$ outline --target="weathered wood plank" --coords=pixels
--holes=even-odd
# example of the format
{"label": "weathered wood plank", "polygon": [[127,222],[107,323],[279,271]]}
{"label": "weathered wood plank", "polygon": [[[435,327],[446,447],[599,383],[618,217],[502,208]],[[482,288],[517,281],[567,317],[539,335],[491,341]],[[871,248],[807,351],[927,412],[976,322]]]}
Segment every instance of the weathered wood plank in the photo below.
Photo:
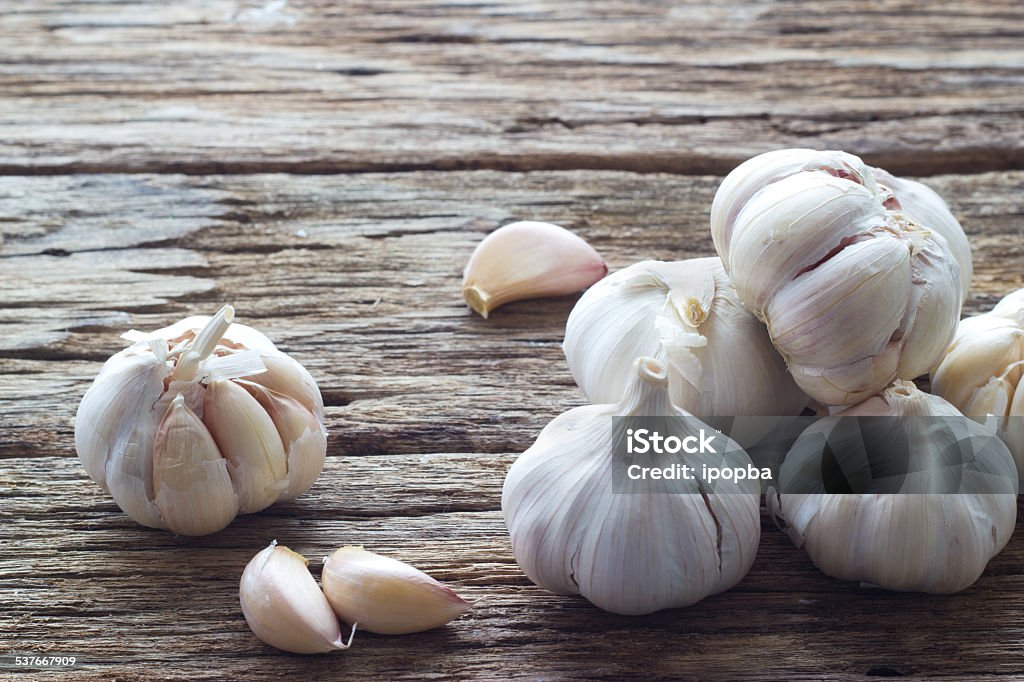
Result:
{"label": "weathered wood plank", "polygon": [[334,3],[324,0],[266,3],[194,0],[173,3],[71,1],[48,5],[23,0],[5,4],[0,65],[0,171],[8,173],[79,172],[316,172],[491,168],[515,170],[591,168],[695,174],[722,173],[753,153],[784,146],[836,147],[863,154],[895,172],[925,174],[1024,168],[1024,120],[1020,115],[1024,57],[1024,11],[1019,2],[945,2],[939,7],[899,1],[662,3],[520,0],[432,4],[403,0]]}
{"label": "weathered wood plank", "polygon": [[[836,581],[820,574],[786,537],[765,519],[760,552],[751,572],[736,589],[692,607],[641,618],[622,618],[599,612],[581,599],[550,595],[530,584],[515,565],[499,511],[501,472],[514,455],[430,455],[333,458],[310,495],[240,520],[218,535],[189,540],[141,528],[127,519],[85,476],[75,461],[57,457],[0,461],[0,536],[5,550],[0,554],[0,651],[76,653],[86,659],[87,665],[64,676],[68,679],[236,679],[489,678],[560,676],[730,679],[742,674],[789,679],[905,675],[993,678],[1020,673],[1019,643],[1024,624],[1018,596],[1024,582],[1024,533],[1019,531],[974,587],[948,598],[893,594]],[[306,555],[318,574],[317,558],[345,543],[358,543],[419,565],[478,603],[471,613],[442,630],[406,637],[383,637],[361,632],[350,652],[321,657],[287,656],[261,644],[248,630],[237,602],[237,581],[247,560],[273,537]],[[474,500],[474,509],[444,509],[455,495]]]}
{"label": "weathered wood plank", "polygon": [[[509,173],[480,172],[343,176],[229,176],[214,178],[127,176],[0,178],[0,209],[8,236],[0,254],[0,343],[0,457],[72,453],[71,427],[77,402],[104,359],[125,345],[118,337],[127,328],[151,329],[230,301],[237,306],[239,319],[263,330],[306,365],[320,382],[334,434],[331,455],[430,452],[507,452],[525,449],[548,419],[582,400],[562,359],[560,341],[573,297],[510,304],[485,321],[469,312],[459,295],[461,268],[484,232],[517,217],[550,220],[573,228],[592,242],[615,269],[645,258],[674,259],[714,253],[705,221],[718,178],[600,172]],[[929,182],[948,198],[972,237],[976,275],[968,312],[987,308],[1008,291],[1024,286],[1024,243],[1019,215],[1024,172],[935,177]],[[120,229],[100,230],[109,221]]]}

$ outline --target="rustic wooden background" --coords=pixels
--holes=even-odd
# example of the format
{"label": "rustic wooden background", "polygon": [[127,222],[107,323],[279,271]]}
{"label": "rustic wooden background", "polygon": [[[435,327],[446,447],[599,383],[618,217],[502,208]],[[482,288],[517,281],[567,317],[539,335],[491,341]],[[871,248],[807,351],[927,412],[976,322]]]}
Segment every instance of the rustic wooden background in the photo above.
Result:
{"label": "rustic wooden background", "polygon": [[[967,313],[981,311],[1024,282],[1024,13],[1020,0],[941,2],[729,2],[316,0],[143,2],[3,0],[0,10],[0,532],[0,655],[67,653],[87,661],[76,670],[26,676],[80,679],[319,679],[571,677],[729,678],[747,674],[778,678],[882,676],[1024,677],[1024,531],[1019,533],[973,588],[949,598],[890,594],[826,578],[767,521],[754,570],[735,590],[690,608],[638,619],[604,615],[579,598],[554,597],[528,583],[514,562],[499,510],[504,471],[551,417],[582,402],[558,346],[573,298],[516,303],[483,320],[463,307],[459,291],[461,268],[483,234],[514,218],[550,220],[580,232],[617,268],[645,258],[676,259],[712,253],[706,218],[719,177],[749,155],[784,146],[842,148],[901,174],[920,176],[948,200],[973,240],[976,275]],[[331,435],[327,468],[310,495],[238,521],[218,535],[192,541],[136,526],[85,477],[73,450],[73,412],[103,359],[121,348],[120,331],[159,327],[188,314],[212,312],[225,301],[310,368],[324,392]],[[468,616],[439,631],[397,639],[359,633],[350,651],[321,657],[287,656],[259,643],[247,629],[237,602],[237,581],[247,560],[273,538],[315,559],[344,543],[356,543],[407,560],[480,602]]]}

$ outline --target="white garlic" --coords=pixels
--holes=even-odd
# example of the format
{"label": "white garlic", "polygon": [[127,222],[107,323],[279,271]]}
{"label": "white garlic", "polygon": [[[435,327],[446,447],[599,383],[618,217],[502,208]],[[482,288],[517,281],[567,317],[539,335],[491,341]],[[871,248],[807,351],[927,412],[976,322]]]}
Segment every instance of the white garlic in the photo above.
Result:
{"label": "white garlic", "polygon": [[417,569],[402,562],[367,551],[361,547],[347,546],[337,550],[329,557],[325,558],[322,576],[324,593],[338,617],[362,630],[389,635],[414,633],[441,627],[469,610],[472,606],[462,599],[452,590]]}
{"label": "white garlic", "polygon": [[891,194],[885,201],[886,207],[901,212],[917,224],[928,227],[941,235],[945,240],[960,269],[962,296],[962,300],[966,300],[972,283],[973,271],[971,248],[965,232],[943,199],[933,190],[920,182],[894,176],[882,169],[875,167],[869,167],[882,195]]}
{"label": "white garlic", "polygon": [[302,654],[321,653],[349,648],[355,632],[354,627],[347,643],[342,638],[338,621],[326,598],[308,570],[306,558],[274,542],[255,556],[247,565],[240,580],[239,597],[244,616],[252,632],[264,642],[281,650]]}
{"label": "white garlic", "polygon": [[[580,407],[559,416],[544,428],[534,445],[516,460],[507,474],[502,495],[502,508],[516,560],[532,582],[557,594],[580,594],[601,609],[620,614],[637,615],[691,604],[735,585],[749,570],[757,550],[760,531],[758,486],[750,481],[722,481],[709,493],[700,480],[680,481],[681,492],[668,494],[613,494],[613,416],[690,416],[670,403],[666,367],[655,358],[643,357],[634,362],[634,375],[618,403]],[[731,442],[729,465],[742,467],[751,463],[746,454]],[[692,420],[668,420],[677,431],[662,435],[688,436]],[[689,464],[722,460],[723,455],[690,455]]]}
{"label": "white garlic", "polygon": [[524,221],[506,225],[488,235],[475,249],[464,271],[462,293],[468,305],[485,318],[496,308],[509,302],[523,299],[566,295],[582,291],[607,274],[607,266],[596,251],[580,237],[561,227],[548,223]]}
{"label": "white garlic", "polygon": [[735,169],[721,184],[712,207],[712,234],[718,252],[743,304],[766,323],[773,342],[783,355],[798,385],[811,397],[827,405],[851,405],[876,394],[896,378],[910,379],[928,372],[937,362],[954,333],[962,299],[961,270],[938,226],[919,224],[892,207],[891,193],[878,186],[871,170],[859,158],[845,153],[784,150],[755,157]]}
{"label": "white garlic", "polygon": [[602,279],[583,295],[568,318],[563,349],[574,379],[592,403],[612,403],[621,398],[628,383],[635,377],[634,362],[638,356],[651,356],[663,361],[668,368],[671,403],[699,416],[798,415],[808,400],[787,372],[784,361],[772,345],[764,326],[743,307],[718,258],[702,258],[676,262],[642,261]]}
{"label": "white garlic", "polygon": [[300,364],[275,348],[263,334],[233,322],[233,309],[227,305],[214,317],[193,317],[151,333],[129,332],[123,336],[134,344],[109,358],[81,401],[75,421],[76,451],[90,477],[110,493],[121,509],[139,523],[185,535],[203,535],[223,529],[239,513],[257,512],[278,500],[291,499],[309,489],[322,469],[326,450],[323,403],[314,380]]}
{"label": "white garlic", "polygon": [[995,427],[1014,455],[1019,471],[1024,472],[1024,390],[1018,390],[1024,371],[1024,288],[1006,296],[990,312],[961,320],[954,339],[932,376],[932,389],[967,415],[983,421],[991,415]]}
{"label": "white garlic", "polygon": [[[784,525],[793,542],[806,550],[816,566],[829,576],[876,585],[890,590],[950,593],[964,589],[976,581],[988,563],[1008,542],[1016,521],[1016,470],[1007,448],[980,425],[967,419],[945,400],[919,391],[911,382],[898,381],[881,394],[812,425],[799,438],[779,471],[782,490],[806,490],[793,482],[800,476],[823,477],[827,457],[836,458],[836,451],[823,447],[833,439],[847,438],[852,421],[841,425],[838,420],[850,417],[898,417],[865,427],[877,430],[873,443],[902,443],[886,455],[890,464],[906,459],[906,463],[857,489],[871,490],[876,487],[889,492],[852,493],[796,492],[767,495],[769,512]],[[874,469],[839,460],[838,468],[855,476],[874,475]],[[968,452],[969,458],[961,468],[949,460],[950,454]],[[950,479],[968,484],[963,493],[946,489]],[[953,442],[951,434],[955,429],[963,440]]]}

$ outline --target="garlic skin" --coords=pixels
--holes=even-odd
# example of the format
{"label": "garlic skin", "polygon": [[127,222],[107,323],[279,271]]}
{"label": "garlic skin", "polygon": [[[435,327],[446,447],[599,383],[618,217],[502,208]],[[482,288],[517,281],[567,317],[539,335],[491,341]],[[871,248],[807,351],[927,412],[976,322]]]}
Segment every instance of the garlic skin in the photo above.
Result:
{"label": "garlic skin", "polygon": [[718,258],[702,258],[675,262],[643,261],[612,274],[591,287],[580,299],[568,318],[563,349],[574,378],[592,404],[616,403],[635,376],[634,360],[642,355],[657,358],[667,365],[671,403],[698,416],[782,416],[799,414],[808,400],[787,371],[784,361],[773,346],[764,326],[745,309]]}
{"label": "garlic skin", "polygon": [[[899,210],[889,189],[879,186],[871,169],[858,158],[842,152],[795,149],[767,153],[743,163],[722,182],[712,206],[712,233],[715,246],[743,304],[766,324],[773,343],[783,355],[796,382],[809,396],[826,405],[852,405],[879,393],[896,378],[911,379],[932,370],[953,336],[963,298],[960,267],[938,225],[921,225]],[[935,212],[919,210],[923,219]]]}
{"label": "garlic skin", "polygon": [[[639,615],[693,604],[708,596],[731,588],[747,573],[755,557],[760,537],[759,488],[755,481],[719,481],[713,493],[704,491],[699,480],[685,482],[686,493],[613,494],[612,450],[613,444],[612,416],[691,416],[670,403],[667,370],[663,362],[644,356],[634,362],[634,375],[618,403],[578,407],[556,418],[544,428],[534,445],[516,460],[507,474],[502,495],[502,508],[517,563],[534,583],[558,595],[580,594],[601,609],[622,615]],[[749,456],[736,448],[729,466],[749,465]],[[693,455],[686,462],[698,465],[706,455]],[[694,434],[672,433],[680,437]]]}
{"label": "garlic skin", "polygon": [[326,451],[323,405],[316,383],[300,364],[280,351],[261,333],[233,322],[234,310],[227,305],[213,317],[192,317],[153,333],[129,332],[123,336],[133,344],[110,358],[82,399],[75,420],[76,451],[89,476],[112,495],[119,507],[140,524],[185,535],[204,535],[224,529],[238,513],[256,512],[279,500],[291,499],[308,490],[321,472]]}
{"label": "garlic skin", "polygon": [[485,318],[496,308],[509,302],[523,299],[569,295],[585,289],[605,276],[608,268],[598,253],[580,237],[559,226],[544,222],[523,221],[506,225],[493,232],[478,244],[464,270],[462,292],[467,304]]}
{"label": "garlic skin", "polygon": [[355,629],[346,643],[342,638],[338,621],[324,595],[308,570],[306,558],[275,542],[255,556],[247,565],[240,580],[239,594],[242,610],[249,627],[258,638],[277,649],[300,654],[314,654],[346,649],[350,646]]}
{"label": "garlic skin", "polygon": [[[943,472],[941,467],[929,466],[905,475],[902,492],[863,494],[777,494],[770,490],[767,499],[770,514],[783,526],[796,546],[805,548],[815,565],[826,574],[844,580],[859,581],[891,590],[943,594],[961,591],[976,582],[989,562],[1007,543],[1015,527],[1017,505],[1015,493],[927,492],[936,489],[935,481]],[[838,416],[929,417],[962,417],[946,400],[919,391],[912,382],[897,382],[881,394],[841,412]],[[822,439],[836,423],[830,418],[814,424],[799,438],[820,439],[815,447],[801,449],[799,439],[783,464],[779,479],[784,490],[790,477],[822,469]],[[969,431],[980,446],[975,450],[985,472],[994,473],[1005,489],[1006,482],[1017,479],[1010,453],[980,425]],[[908,430],[921,440],[910,455],[924,461],[938,461],[947,442],[908,421]],[[964,470],[964,477],[978,475]]]}
{"label": "garlic skin", "polygon": [[1024,371],[1024,288],[1005,296],[990,312],[965,319],[960,322],[954,339],[931,377],[933,391],[947,400],[968,416],[985,422],[990,415],[998,433],[1011,450],[1020,472],[1024,471],[1024,390],[1018,390]]}
{"label": "garlic skin", "polygon": [[884,201],[887,207],[901,212],[914,222],[927,227],[940,234],[945,240],[960,269],[962,297],[962,302],[967,300],[973,277],[973,266],[970,244],[962,227],[950,210],[947,204],[934,190],[919,182],[894,176],[882,169],[875,167],[869,167],[872,175],[883,194],[890,192],[892,197]]}
{"label": "garlic skin", "polygon": [[468,611],[472,607],[452,590],[417,569],[402,562],[367,551],[361,547],[347,546],[337,550],[325,560],[322,577],[325,594],[336,615],[344,621],[363,630],[386,635],[399,635],[425,631],[443,626]]}

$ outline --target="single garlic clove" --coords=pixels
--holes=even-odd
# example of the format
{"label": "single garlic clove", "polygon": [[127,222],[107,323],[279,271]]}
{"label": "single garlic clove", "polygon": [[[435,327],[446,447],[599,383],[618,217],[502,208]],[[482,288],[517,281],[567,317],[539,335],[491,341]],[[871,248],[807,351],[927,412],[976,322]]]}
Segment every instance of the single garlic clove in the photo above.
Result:
{"label": "single garlic clove", "polygon": [[287,453],[288,485],[277,501],[287,501],[296,498],[308,490],[314,484],[323,468],[326,454],[326,431],[313,414],[296,400],[260,385],[246,381],[238,381],[260,404],[270,416],[281,437]]}
{"label": "single garlic clove", "polygon": [[255,556],[247,565],[241,577],[239,595],[244,616],[253,633],[264,642],[281,650],[302,654],[322,653],[349,648],[351,641],[343,641],[338,621],[327,600],[309,571],[304,557],[274,542]]}
{"label": "single garlic clove", "polygon": [[186,406],[184,396],[179,394],[172,402],[156,434],[153,457],[155,503],[167,528],[180,535],[197,536],[216,532],[227,526],[235,517],[239,504],[225,462],[211,435],[200,419]]}
{"label": "single garlic clove", "polygon": [[142,416],[163,391],[163,380],[169,371],[163,359],[149,352],[138,354],[127,348],[108,359],[80,403],[75,420],[75,444],[80,459],[89,476],[106,490],[106,466],[111,453],[119,447],[120,435]]}
{"label": "single garlic clove", "polygon": [[243,377],[245,380],[258,384],[297,400],[322,423],[324,419],[324,406],[322,397],[317,385],[307,370],[299,363],[286,355],[262,353],[261,358],[267,370],[257,375]]}
{"label": "single garlic clove", "polygon": [[405,634],[424,631],[442,626],[468,611],[472,606],[453,591],[421,571],[399,561],[364,550],[360,547],[347,546],[339,549],[326,559],[322,576],[325,595],[339,618],[361,629],[380,634]]}
{"label": "single garlic clove", "polygon": [[251,513],[262,510],[275,502],[287,486],[287,462],[282,440],[270,416],[245,389],[229,380],[220,380],[209,383],[204,400],[204,421],[219,449],[229,463],[229,472],[238,492],[241,513]]}
{"label": "single garlic clove", "polygon": [[559,226],[548,223],[525,221],[505,225],[487,236],[475,249],[464,271],[462,293],[468,305],[486,319],[490,311],[508,302],[524,299],[566,295],[578,292],[597,282],[607,274],[607,267],[599,254],[580,237]]}

